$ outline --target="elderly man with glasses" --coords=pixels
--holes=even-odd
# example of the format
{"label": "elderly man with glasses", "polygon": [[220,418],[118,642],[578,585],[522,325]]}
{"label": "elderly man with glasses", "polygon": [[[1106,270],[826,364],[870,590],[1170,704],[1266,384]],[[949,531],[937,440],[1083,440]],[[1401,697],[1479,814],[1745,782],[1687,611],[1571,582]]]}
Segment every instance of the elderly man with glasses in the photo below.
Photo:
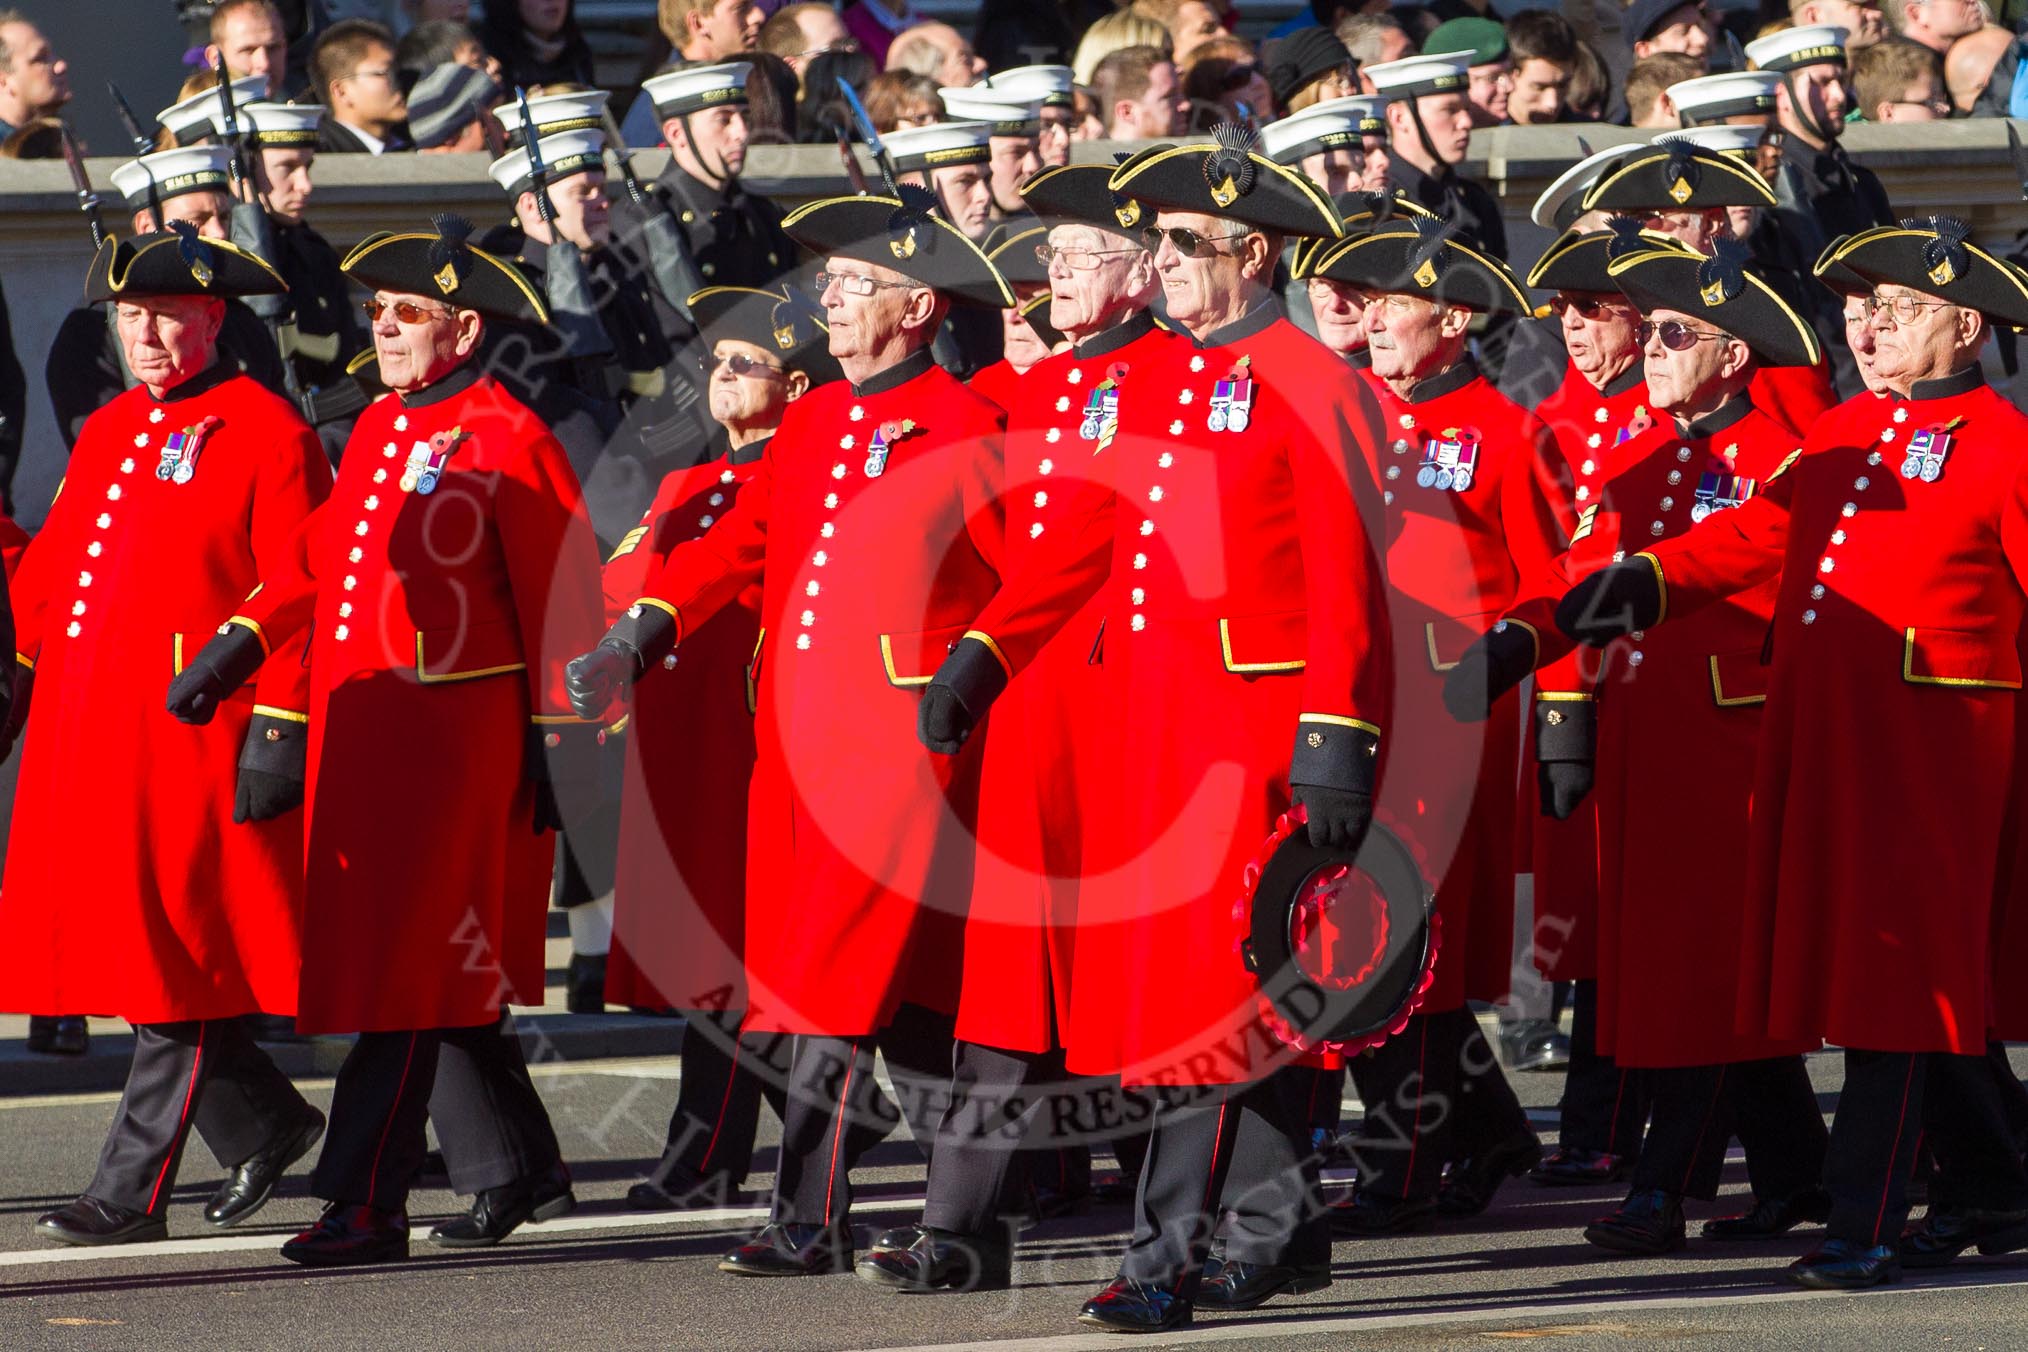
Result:
{"label": "elderly man with glasses", "polygon": [[[1556,623],[1569,637],[1596,644],[1684,620],[1780,572],[1754,787],[1735,1026],[1746,1034],[1843,1046],[1846,1072],[1822,1175],[1830,1200],[1827,1241],[1788,1268],[1788,1280],[1807,1287],[1854,1289],[1896,1279],[1903,1265],[1940,1266],[1971,1246],[1992,1254],[2028,1247],[2028,1179],[2006,1131],[1986,1050],[1996,987],[1990,960],[1996,884],[2009,864],[2020,664],[2017,637],[2028,591],[2028,476],[2021,459],[2028,418],[1985,383],[1978,357],[1994,326],[2028,324],[2028,280],[1972,242],[1962,220],[1927,216],[1859,234],[1826,253],[1819,270],[1840,266],[1871,283],[1876,373],[1895,394],[1860,394],[1814,425],[1788,472],[1773,475],[1753,501],[1590,576],[1559,604]],[[1906,1186],[1920,1136],[1950,1165],[1931,1188],[1928,1218],[1905,1236]]]}

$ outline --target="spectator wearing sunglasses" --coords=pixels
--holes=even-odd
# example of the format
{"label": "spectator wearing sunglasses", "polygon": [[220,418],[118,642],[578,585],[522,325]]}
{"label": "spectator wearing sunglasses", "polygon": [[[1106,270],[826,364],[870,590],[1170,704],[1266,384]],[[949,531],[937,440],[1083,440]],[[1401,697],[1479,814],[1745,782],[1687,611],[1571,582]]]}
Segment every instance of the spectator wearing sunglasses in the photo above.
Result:
{"label": "spectator wearing sunglasses", "polygon": [[321,35],[311,57],[312,84],[328,112],[320,128],[319,151],[378,154],[408,148],[406,95],[396,69],[396,45],[392,33],[381,25],[363,20],[347,20],[334,25]]}
{"label": "spectator wearing sunglasses", "polygon": [[1943,62],[1934,50],[1905,39],[1890,37],[1851,54],[1851,85],[1855,110],[1864,120],[1881,123],[1941,120],[1951,115],[1952,106],[1945,83]]}

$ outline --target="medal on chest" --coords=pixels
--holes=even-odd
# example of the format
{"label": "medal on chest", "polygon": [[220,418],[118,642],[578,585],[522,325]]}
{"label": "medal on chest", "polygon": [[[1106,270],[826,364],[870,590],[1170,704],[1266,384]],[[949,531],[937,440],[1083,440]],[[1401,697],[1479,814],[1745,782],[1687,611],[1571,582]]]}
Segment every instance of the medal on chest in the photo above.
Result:
{"label": "medal on chest", "polygon": [[449,459],[463,439],[461,426],[432,434],[428,441],[415,441],[406,460],[400,482],[402,491],[427,496],[436,491]]}
{"label": "medal on chest", "polygon": [[205,441],[223,422],[216,415],[207,415],[196,425],[171,433],[164,444],[155,474],[158,480],[182,485],[190,482],[194,476],[197,462]]}
{"label": "medal on chest", "polygon": [[869,479],[878,478],[883,474],[889,457],[895,444],[918,431],[918,425],[911,419],[885,420],[876,430],[868,448],[868,454],[863,466],[864,475]]}
{"label": "medal on chest", "polygon": [[1417,475],[1417,486],[1444,491],[1466,492],[1474,482],[1481,437],[1477,428],[1445,428],[1440,435],[1425,439],[1423,460]]}
{"label": "medal on chest", "polygon": [[1907,446],[1901,472],[1905,479],[1933,483],[1939,479],[1946,459],[1951,449],[1952,433],[1962,420],[1953,418],[1949,423],[1922,428],[1913,434]]}
{"label": "medal on chest", "polygon": [[1207,427],[1212,432],[1243,432],[1251,423],[1251,403],[1254,399],[1254,383],[1250,377],[1250,357],[1242,356],[1221,380],[1216,382],[1209,404]]}
{"label": "medal on chest", "polygon": [[1695,503],[1689,512],[1693,522],[1701,522],[1716,511],[1740,506],[1754,496],[1758,488],[1758,480],[1741,476],[1726,470],[1712,470],[1704,473],[1695,494]]}
{"label": "medal on chest", "polygon": [[1115,362],[1108,369],[1106,376],[1091,392],[1080,422],[1079,435],[1082,440],[1100,442],[1099,450],[1110,443],[1117,430],[1120,388],[1129,368],[1125,362]]}

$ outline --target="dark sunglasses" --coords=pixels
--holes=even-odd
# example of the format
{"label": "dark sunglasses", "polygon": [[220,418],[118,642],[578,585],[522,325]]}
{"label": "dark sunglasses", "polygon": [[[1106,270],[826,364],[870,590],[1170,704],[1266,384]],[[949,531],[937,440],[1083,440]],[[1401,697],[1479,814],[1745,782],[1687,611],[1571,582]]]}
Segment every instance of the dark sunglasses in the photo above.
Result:
{"label": "dark sunglasses", "polygon": [[1637,328],[1637,341],[1644,348],[1658,332],[1664,347],[1673,351],[1687,351],[1700,341],[1722,341],[1728,336],[1721,333],[1708,333],[1697,330],[1679,321],[1669,320],[1658,324],[1653,321],[1643,321]]}
{"label": "dark sunglasses", "polygon": [[1550,300],[1549,306],[1559,317],[1572,308],[1584,319],[1595,320],[1612,315],[1620,309],[1622,303],[1595,296],[1572,297],[1560,294]]}
{"label": "dark sunglasses", "polygon": [[1237,63],[1228,68],[1221,80],[1221,91],[1229,93],[1238,90],[1248,84],[1256,75],[1258,68],[1254,63]]}
{"label": "dark sunglasses", "polygon": [[1165,237],[1173,246],[1178,254],[1184,257],[1199,257],[1218,252],[1212,245],[1217,242],[1241,238],[1251,232],[1241,231],[1225,235],[1207,237],[1187,228],[1150,226],[1143,229],[1141,237],[1144,247],[1151,254],[1158,251]]}
{"label": "dark sunglasses", "polygon": [[386,310],[392,309],[398,322],[408,324],[422,323],[424,319],[450,317],[453,312],[424,307],[408,301],[384,302],[376,298],[363,301],[361,307],[371,322],[377,323]]}
{"label": "dark sunglasses", "polygon": [[782,369],[767,363],[750,358],[743,354],[733,353],[721,358],[708,356],[703,359],[706,372],[714,370],[721,365],[728,367],[736,377],[759,376],[763,378],[773,378],[783,375]]}

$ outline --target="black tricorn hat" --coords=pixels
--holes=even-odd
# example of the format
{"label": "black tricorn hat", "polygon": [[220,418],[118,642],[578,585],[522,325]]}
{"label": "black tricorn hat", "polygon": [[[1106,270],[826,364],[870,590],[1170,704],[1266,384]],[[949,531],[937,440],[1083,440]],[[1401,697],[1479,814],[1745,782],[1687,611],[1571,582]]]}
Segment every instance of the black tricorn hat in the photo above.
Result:
{"label": "black tricorn hat", "polygon": [[[1421,217],[1435,219],[1435,214],[1404,195],[1353,190],[1335,195],[1333,200],[1349,235],[1373,229],[1390,221]],[[1339,241],[1329,238],[1298,240],[1294,247],[1290,270],[1292,280],[1303,281],[1310,276],[1316,260]]]}
{"label": "black tricorn hat", "polygon": [[1608,273],[1608,264],[1630,253],[1677,249],[1687,254],[1692,252],[1672,237],[1642,229],[1637,219],[1629,216],[1609,217],[1609,229],[1581,232],[1571,228],[1554,240],[1525,279],[1528,286],[1552,291],[1618,293],[1619,285]]}
{"label": "black tricorn hat", "polygon": [[1047,284],[1049,268],[1037,258],[1036,247],[1047,241],[1049,227],[1030,218],[1023,218],[994,228],[986,240],[986,257],[1011,287],[1023,284]]}
{"label": "black tricorn hat", "polygon": [[1610,263],[1612,282],[1645,314],[1663,308],[1695,317],[1746,343],[1764,363],[1780,366],[1813,366],[1820,356],[1820,346],[1812,326],[1750,269],[1751,253],[1744,244],[1728,239],[1719,241],[1716,255],[1708,257],[1678,248],[1656,249],[1626,254]]}
{"label": "black tricorn hat", "polygon": [[812,202],[791,213],[781,224],[790,237],[816,253],[852,257],[894,270],[959,302],[998,308],[1011,307],[1015,302],[1010,287],[979,247],[934,210],[934,197],[925,190],[904,185],[901,198],[879,195],[833,197]]}
{"label": "black tricorn hat", "polygon": [[1137,200],[1114,192],[1109,185],[1118,166],[1103,164],[1074,164],[1047,168],[1027,179],[1018,190],[1027,206],[1051,225],[1063,223],[1084,223],[1124,235],[1138,242],[1140,230],[1152,221],[1153,212]]}
{"label": "black tricorn hat", "polygon": [[1136,156],[1115,169],[1109,185],[1112,191],[1134,197],[1148,208],[1199,212],[1277,234],[1341,238],[1345,227],[1330,197],[1318,185],[1257,151],[1253,133],[1222,123],[1213,132],[1214,140],[1160,148]]}
{"label": "black tricorn hat", "polygon": [[1478,311],[1503,311],[1525,315],[1533,309],[1510,270],[1498,260],[1461,241],[1446,222],[1431,216],[1390,222],[1331,246],[1314,259],[1308,275],[1360,285],[1383,291],[1415,294]]}
{"label": "black tricorn hat", "polygon": [[1021,316],[1052,349],[1064,341],[1065,335],[1050,323],[1049,312],[1053,298],[1050,293],[1044,292],[1022,303],[1019,308]]}
{"label": "black tricorn hat", "polygon": [[1739,157],[1705,149],[1679,138],[1663,137],[1648,150],[1609,167],[1585,193],[1579,210],[1646,211],[1691,210],[1731,206],[1775,206],[1776,198],[1759,171]]}
{"label": "black tricorn hat", "polygon": [[1984,314],[1994,321],[2017,327],[2028,326],[2028,276],[1970,241],[1968,223],[1951,216],[1925,216],[1863,231],[1828,249],[1816,268],[1821,277],[1829,265],[1841,265],[1871,284],[1896,284]]}
{"label": "black tricorn hat", "polygon": [[1836,256],[1853,235],[1848,233],[1837,237],[1828,243],[1813,267],[1814,274],[1823,284],[1842,296],[1868,296],[1873,291],[1873,283],[1865,277],[1854,271]]}
{"label": "black tricorn hat", "polygon": [[474,310],[491,317],[545,324],[549,321],[546,306],[525,277],[509,263],[466,243],[473,228],[470,222],[451,214],[440,214],[431,218],[432,233],[380,232],[365,238],[342,260],[341,269],[349,279],[373,289],[439,298],[456,308]]}
{"label": "black tricorn hat", "polygon": [[264,259],[226,241],[201,237],[187,222],[172,222],[167,230],[124,241],[107,240],[94,257],[87,273],[85,292],[88,304],[130,297],[188,295],[226,298],[286,293],[286,282]]}
{"label": "black tricorn hat", "polygon": [[723,286],[706,287],[688,297],[688,305],[706,342],[730,339],[749,343],[776,356],[785,369],[804,371],[815,385],[837,378],[840,373],[828,352],[828,333],[820,306],[792,283],[784,290]]}

